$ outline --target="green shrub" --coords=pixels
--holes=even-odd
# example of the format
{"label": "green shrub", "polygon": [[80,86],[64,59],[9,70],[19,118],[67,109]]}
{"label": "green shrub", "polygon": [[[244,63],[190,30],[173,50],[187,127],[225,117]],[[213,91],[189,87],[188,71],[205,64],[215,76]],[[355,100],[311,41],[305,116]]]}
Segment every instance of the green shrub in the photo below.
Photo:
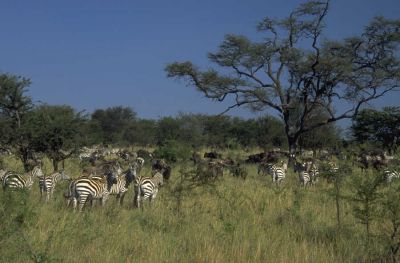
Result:
{"label": "green shrub", "polygon": [[170,140],[168,141],[167,141],[162,145],[157,148],[154,152],[155,157],[164,159],[168,162],[172,162],[174,163],[180,161],[188,161],[191,155],[191,148],[187,145],[183,143],[178,142],[174,140]]}

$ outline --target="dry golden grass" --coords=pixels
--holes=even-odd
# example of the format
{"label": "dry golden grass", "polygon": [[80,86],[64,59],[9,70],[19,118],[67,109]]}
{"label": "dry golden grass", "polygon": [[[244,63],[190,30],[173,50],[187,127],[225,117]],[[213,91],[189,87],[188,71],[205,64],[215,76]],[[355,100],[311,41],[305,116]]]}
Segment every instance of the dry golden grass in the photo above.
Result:
{"label": "dry golden grass", "polygon": [[[336,227],[335,203],[330,193],[333,186],[321,181],[319,185],[305,189],[300,187],[296,174],[290,173],[281,187],[272,186],[271,178],[258,176],[256,166],[250,164],[246,168],[249,173],[248,179],[235,178],[227,173],[212,186],[200,186],[191,190],[185,190],[186,183],[180,184],[180,173],[181,165],[176,165],[173,170],[171,182],[160,190],[158,197],[152,205],[146,203],[143,210],[132,208],[133,189],[128,192],[123,206],[119,207],[114,197],[110,198],[104,208],[97,206],[85,209],[84,213],[76,213],[65,207],[65,201],[62,195],[67,187],[67,182],[62,182],[57,188],[53,199],[47,204],[40,202],[37,182],[29,192],[0,192],[0,217],[2,221],[0,230],[0,253],[2,262],[195,262],[352,262],[367,261],[365,254],[363,229],[354,218],[350,202],[342,199],[342,214],[343,228],[339,236]],[[79,176],[80,168],[75,160],[66,161],[66,171],[74,177]],[[16,160],[6,159],[7,169],[22,169]],[[45,171],[50,172],[50,163],[45,162]],[[183,186],[182,191],[177,193],[178,186]],[[147,166],[142,173],[149,173]],[[344,188],[350,195],[349,188]]]}

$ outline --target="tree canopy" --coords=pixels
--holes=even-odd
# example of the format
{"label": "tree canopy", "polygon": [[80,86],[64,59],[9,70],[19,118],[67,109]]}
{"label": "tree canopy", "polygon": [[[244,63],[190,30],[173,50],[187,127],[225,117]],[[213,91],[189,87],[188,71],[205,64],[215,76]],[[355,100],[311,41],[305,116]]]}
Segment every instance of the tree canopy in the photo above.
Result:
{"label": "tree canopy", "polygon": [[386,107],[381,111],[370,109],[365,109],[361,111],[359,115],[355,118],[351,127],[352,134],[357,142],[362,143],[369,143],[374,145],[378,145],[382,147],[391,152],[395,151],[400,144],[400,107]]}
{"label": "tree canopy", "polygon": [[[257,29],[263,37],[261,41],[253,41],[244,36],[231,34],[227,35],[217,51],[208,54],[208,58],[220,69],[201,70],[190,61],[170,63],[166,68],[167,76],[186,80],[189,86],[194,86],[208,98],[218,101],[230,100],[234,102],[226,111],[236,107],[247,106],[258,111],[272,109],[278,113],[284,122],[287,139],[291,153],[295,153],[297,143],[300,135],[321,126],[347,118],[353,118],[363,105],[398,88],[400,77],[400,62],[398,54],[400,39],[400,20],[392,20],[377,16],[365,28],[361,35],[339,40],[327,40],[323,35],[325,20],[329,10],[330,0],[326,1],[308,1],[300,5],[284,19],[272,19],[268,17],[259,23]],[[316,121],[311,121],[316,110],[326,117]],[[335,107],[339,101],[343,102],[340,107]]]}

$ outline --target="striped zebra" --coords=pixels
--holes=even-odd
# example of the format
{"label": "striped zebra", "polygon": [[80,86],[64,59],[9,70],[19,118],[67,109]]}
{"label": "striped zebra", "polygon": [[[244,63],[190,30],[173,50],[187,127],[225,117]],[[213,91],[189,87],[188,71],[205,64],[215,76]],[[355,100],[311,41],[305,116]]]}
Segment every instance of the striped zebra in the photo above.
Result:
{"label": "striped zebra", "polygon": [[30,189],[32,186],[34,182],[35,177],[39,177],[43,176],[43,172],[40,166],[35,166],[32,171],[24,174],[19,174],[12,172],[8,172],[4,175],[3,180],[3,189],[10,188],[16,188],[23,189],[25,188]]}
{"label": "striped zebra", "polygon": [[309,172],[307,170],[307,163],[300,163],[296,161],[294,168],[295,168],[295,172],[298,172],[300,183],[305,187],[311,184],[311,176]]}
{"label": "striped zebra", "polygon": [[319,168],[318,170],[317,166],[313,165],[309,170],[308,172],[310,176],[311,182],[311,184],[316,184],[318,182],[319,174]]}
{"label": "striped zebra", "polygon": [[142,200],[147,200],[148,198],[151,203],[156,197],[158,192],[159,187],[163,185],[164,181],[163,176],[160,172],[156,172],[153,176],[154,177],[140,177],[136,179],[135,184],[135,191],[134,202],[136,207],[139,208]]}
{"label": "striped zebra", "polygon": [[385,178],[387,182],[387,183],[391,183],[394,179],[396,179],[400,178],[400,173],[398,171],[392,170],[385,170],[384,173]]}
{"label": "striped zebra", "polygon": [[337,173],[339,170],[339,168],[336,163],[337,162],[331,161],[329,163],[328,161],[329,171],[333,173]]}
{"label": "striped zebra", "polygon": [[260,164],[259,168],[258,169],[258,174],[269,175],[271,176],[273,182],[279,184],[283,181],[282,180],[286,177],[287,168],[287,164],[285,162],[281,162],[281,164],[279,166],[275,164],[266,163]]}
{"label": "striped zebra", "polygon": [[138,169],[137,165],[133,165],[129,167],[129,168],[124,174],[117,176],[117,182],[111,186],[110,193],[110,195],[116,195],[117,199],[119,199],[121,205],[123,204],[123,200],[128,189],[131,183],[136,179],[137,175],[137,169]]}
{"label": "striped zebra", "polygon": [[71,178],[63,171],[59,172],[56,172],[48,176],[45,176],[39,177],[39,188],[42,200],[44,192],[46,192],[46,202],[48,202],[53,195],[55,187],[58,181],[63,180],[68,180]]}
{"label": "striped zebra", "polygon": [[312,184],[316,184],[318,180],[319,174],[319,170],[317,164],[313,161],[308,161],[303,164],[303,165],[310,178],[310,183]]}
{"label": "striped zebra", "polygon": [[311,178],[312,178],[309,172],[305,171],[301,171],[299,172],[299,176],[300,184],[301,182],[304,187],[305,187],[311,184],[312,183]]}
{"label": "striped zebra", "polygon": [[69,184],[69,196],[68,205],[72,200],[74,210],[76,210],[77,204],[79,201],[79,211],[82,212],[85,204],[88,200],[101,199],[103,207],[110,193],[110,189],[117,181],[116,171],[109,171],[104,177],[95,176],[91,178],[83,177],[77,179]]}

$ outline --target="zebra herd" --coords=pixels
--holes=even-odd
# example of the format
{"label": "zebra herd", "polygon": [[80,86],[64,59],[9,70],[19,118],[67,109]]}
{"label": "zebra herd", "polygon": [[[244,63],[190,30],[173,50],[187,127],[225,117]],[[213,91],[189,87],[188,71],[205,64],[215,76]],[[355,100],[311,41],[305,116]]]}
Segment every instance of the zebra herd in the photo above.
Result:
{"label": "zebra herd", "polygon": [[153,165],[152,176],[140,176],[139,173],[144,164],[144,159],[139,157],[134,162],[130,164],[127,170],[123,172],[118,163],[105,165],[100,174],[84,175],[75,179],[71,179],[64,171],[55,172],[49,175],[45,175],[42,170],[41,166],[35,166],[29,173],[20,174],[10,171],[0,170],[0,179],[3,185],[3,189],[31,189],[34,183],[35,178],[39,178],[39,187],[41,200],[46,193],[46,203],[52,198],[57,182],[64,180],[69,181],[68,192],[63,195],[67,200],[67,207],[72,206],[75,211],[79,205],[79,211],[83,211],[85,204],[89,203],[93,204],[93,200],[100,200],[102,205],[105,204],[110,195],[115,195],[122,206],[125,195],[128,190],[130,185],[134,184],[134,203],[137,207],[141,207],[141,203],[145,200],[153,201],[156,197],[159,189],[169,177],[170,173],[170,168],[165,162],[161,161]]}
{"label": "zebra herd", "polygon": [[[318,182],[321,172],[325,172],[330,175],[333,175],[339,172],[339,168],[336,162],[332,161],[327,162],[323,164],[324,168],[320,169],[318,164],[315,160],[311,160],[300,162],[299,163],[296,159],[294,165],[294,170],[298,175],[300,184],[305,187],[307,186],[314,185]],[[272,180],[276,185],[280,185],[285,178],[287,173],[288,163],[282,161],[275,163],[263,161],[258,165],[258,175],[267,175],[271,176]],[[382,174],[387,183],[391,183],[395,179],[400,179],[400,172],[393,170],[385,169]]]}
{"label": "zebra herd", "polygon": [[[304,186],[312,185],[317,183],[320,172],[317,166],[314,162],[310,161],[305,162],[301,163],[296,161],[294,166],[295,170],[298,174],[300,183]],[[258,168],[258,175],[267,175],[271,176],[273,183],[280,185],[285,178],[288,168],[288,163],[282,161],[277,164],[270,163],[266,162],[261,162]]]}
{"label": "zebra herd", "polygon": [[[110,195],[116,196],[121,206],[130,185],[134,185],[134,191],[133,202],[136,207],[141,207],[144,200],[148,200],[151,202],[156,198],[160,187],[169,179],[171,172],[171,167],[166,164],[164,160],[157,160],[153,163],[151,176],[141,176],[140,173],[145,161],[142,157],[138,157],[128,165],[128,169],[123,172],[118,162],[112,163],[107,163],[100,167],[96,167],[87,174],[84,174],[77,178],[73,179],[63,171],[55,172],[49,175],[44,174],[40,165],[36,166],[28,173],[20,174],[10,171],[0,170],[0,180],[2,181],[3,189],[30,189],[34,183],[35,178],[39,178],[39,183],[40,197],[47,202],[52,198],[57,183],[62,180],[69,181],[67,192],[64,196],[67,200],[67,206],[72,206],[74,210],[83,211],[84,206],[88,203],[93,204],[93,200],[100,200],[102,205],[105,204]],[[339,170],[338,165],[332,161],[323,163],[320,170],[320,162],[313,160],[299,162],[295,159],[294,166],[294,171],[298,174],[299,182],[303,187],[314,185],[318,182],[321,173],[329,172],[329,174],[336,174]],[[284,161],[277,161],[273,164],[271,161],[263,160],[258,167],[258,175],[270,175],[273,183],[279,186],[285,180],[288,170],[288,164]],[[393,170],[384,170],[383,173],[387,182],[390,183],[395,179],[400,178],[400,173]],[[219,161],[211,161],[210,164],[225,164],[225,162]],[[221,169],[221,176],[214,175],[214,177],[221,177],[223,172]],[[207,172],[212,172],[214,169],[207,169]],[[213,165],[209,165],[208,168],[213,168]],[[221,168],[221,165],[214,165]]]}

